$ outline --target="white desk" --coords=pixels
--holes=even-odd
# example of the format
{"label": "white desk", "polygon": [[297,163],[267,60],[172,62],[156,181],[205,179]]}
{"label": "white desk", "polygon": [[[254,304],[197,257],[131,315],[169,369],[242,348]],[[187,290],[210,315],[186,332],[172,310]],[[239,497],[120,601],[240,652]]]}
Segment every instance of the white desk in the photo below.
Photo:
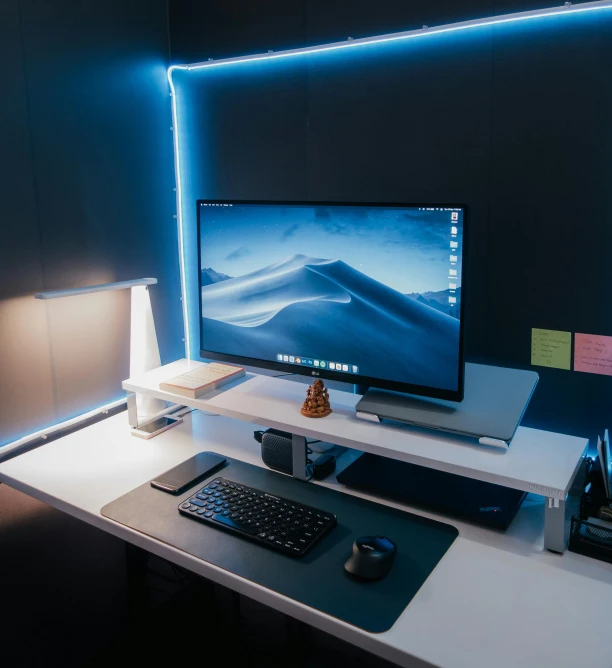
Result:
{"label": "white desk", "polygon": [[[612,652],[609,636],[609,611],[612,598],[612,566],[571,553],[560,556],[542,550],[543,498],[529,496],[510,529],[505,534],[453,521],[461,534],[391,630],[382,634],[369,634],[100,516],[102,506],[201,450],[211,450],[261,466],[258,444],[252,439],[253,425],[226,418],[194,413],[185,417],[185,423],[147,442],[130,436],[126,412],[0,464],[0,481],[140,547],[382,657],[404,666],[422,665],[419,660],[447,668],[566,667],[611,668]],[[354,459],[356,452],[348,452],[340,459],[340,468]],[[320,483],[343,490],[336,482]],[[437,516],[414,510],[418,515]]]}

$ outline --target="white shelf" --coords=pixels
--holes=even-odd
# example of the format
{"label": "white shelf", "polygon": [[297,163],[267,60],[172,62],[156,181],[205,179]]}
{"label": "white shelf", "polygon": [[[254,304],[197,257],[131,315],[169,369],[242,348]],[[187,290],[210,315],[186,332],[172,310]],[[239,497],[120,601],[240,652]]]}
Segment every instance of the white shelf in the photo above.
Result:
{"label": "white shelf", "polygon": [[588,443],[587,439],[519,427],[507,453],[480,445],[474,440],[436,431],[421,429],[393,422],[372,423],[356,418],[354,408],[361,396],[330,389],[332,415],[322,419],[313,419],[302,416],[300,410],[305,394],[305,386],[299,383],[263,375],[249,374],[233,383],[195,400],[160,390],[159,383],[204,363],[183,359],[122,382],[123,388],[130,392],[154,397],[268,427],[272,427],[300,435],[448,472],[558,499],[565,498]]}

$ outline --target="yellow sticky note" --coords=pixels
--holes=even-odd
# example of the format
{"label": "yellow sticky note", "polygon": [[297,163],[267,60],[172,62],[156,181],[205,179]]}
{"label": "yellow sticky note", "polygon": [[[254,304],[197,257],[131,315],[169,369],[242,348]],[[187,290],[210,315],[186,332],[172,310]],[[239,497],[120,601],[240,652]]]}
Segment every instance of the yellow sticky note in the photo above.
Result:
{"label": "yellow sticky note", "polygon": [[572,336],[571,332],[540,329],[532,328],[531,364],[535,365],[561,369],[570,370],[571,358],[571,348]]}

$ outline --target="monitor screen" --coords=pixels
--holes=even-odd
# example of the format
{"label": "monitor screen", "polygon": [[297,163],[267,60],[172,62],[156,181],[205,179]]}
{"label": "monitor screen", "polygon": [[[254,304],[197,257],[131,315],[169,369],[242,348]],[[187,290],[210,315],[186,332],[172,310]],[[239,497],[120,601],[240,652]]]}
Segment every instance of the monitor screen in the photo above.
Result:
{"label": "monitor screen", "polygon": [[461,400],[463,388],[462,294],[465,206],[387,205],[218,201],[198,201],[201,355],[205,357],[441,398]]}

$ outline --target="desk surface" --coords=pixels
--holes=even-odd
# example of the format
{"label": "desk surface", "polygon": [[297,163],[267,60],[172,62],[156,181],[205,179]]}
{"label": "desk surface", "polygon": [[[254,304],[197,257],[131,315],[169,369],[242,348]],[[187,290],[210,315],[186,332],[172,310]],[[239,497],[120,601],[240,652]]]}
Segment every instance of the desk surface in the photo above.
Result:
{"label": "desk surface", "polygon": [[[502,533],[451,520],[461,534],[394,626],[386,633],[373,635],[352,627],[100,516],[102,506],[201,450],[212,450],[261,466],[258,444],[252,439],[252,424],[195,412],[185,417],[185,423],[149,441],[131,437],[125,412],[1,464],[0,481],[206,577],[403,666],[423,665],[419,660],[438,666],[471,668],[585,665],[585,643],[579,639],[587,638],[589,668],[612,667],[608,621],[612,589],[612,566],[571,553],[560,556],[542,550],[543,497],[529,496],[508,532]],[[348,450],[339,461],[340,468],[353,461],[359,453]],[[395,503],[384,503],[430,517],[440,517]],[[345,490],[334,481],[320,484]],[[372,496],[349,492],[375,501]]]}

